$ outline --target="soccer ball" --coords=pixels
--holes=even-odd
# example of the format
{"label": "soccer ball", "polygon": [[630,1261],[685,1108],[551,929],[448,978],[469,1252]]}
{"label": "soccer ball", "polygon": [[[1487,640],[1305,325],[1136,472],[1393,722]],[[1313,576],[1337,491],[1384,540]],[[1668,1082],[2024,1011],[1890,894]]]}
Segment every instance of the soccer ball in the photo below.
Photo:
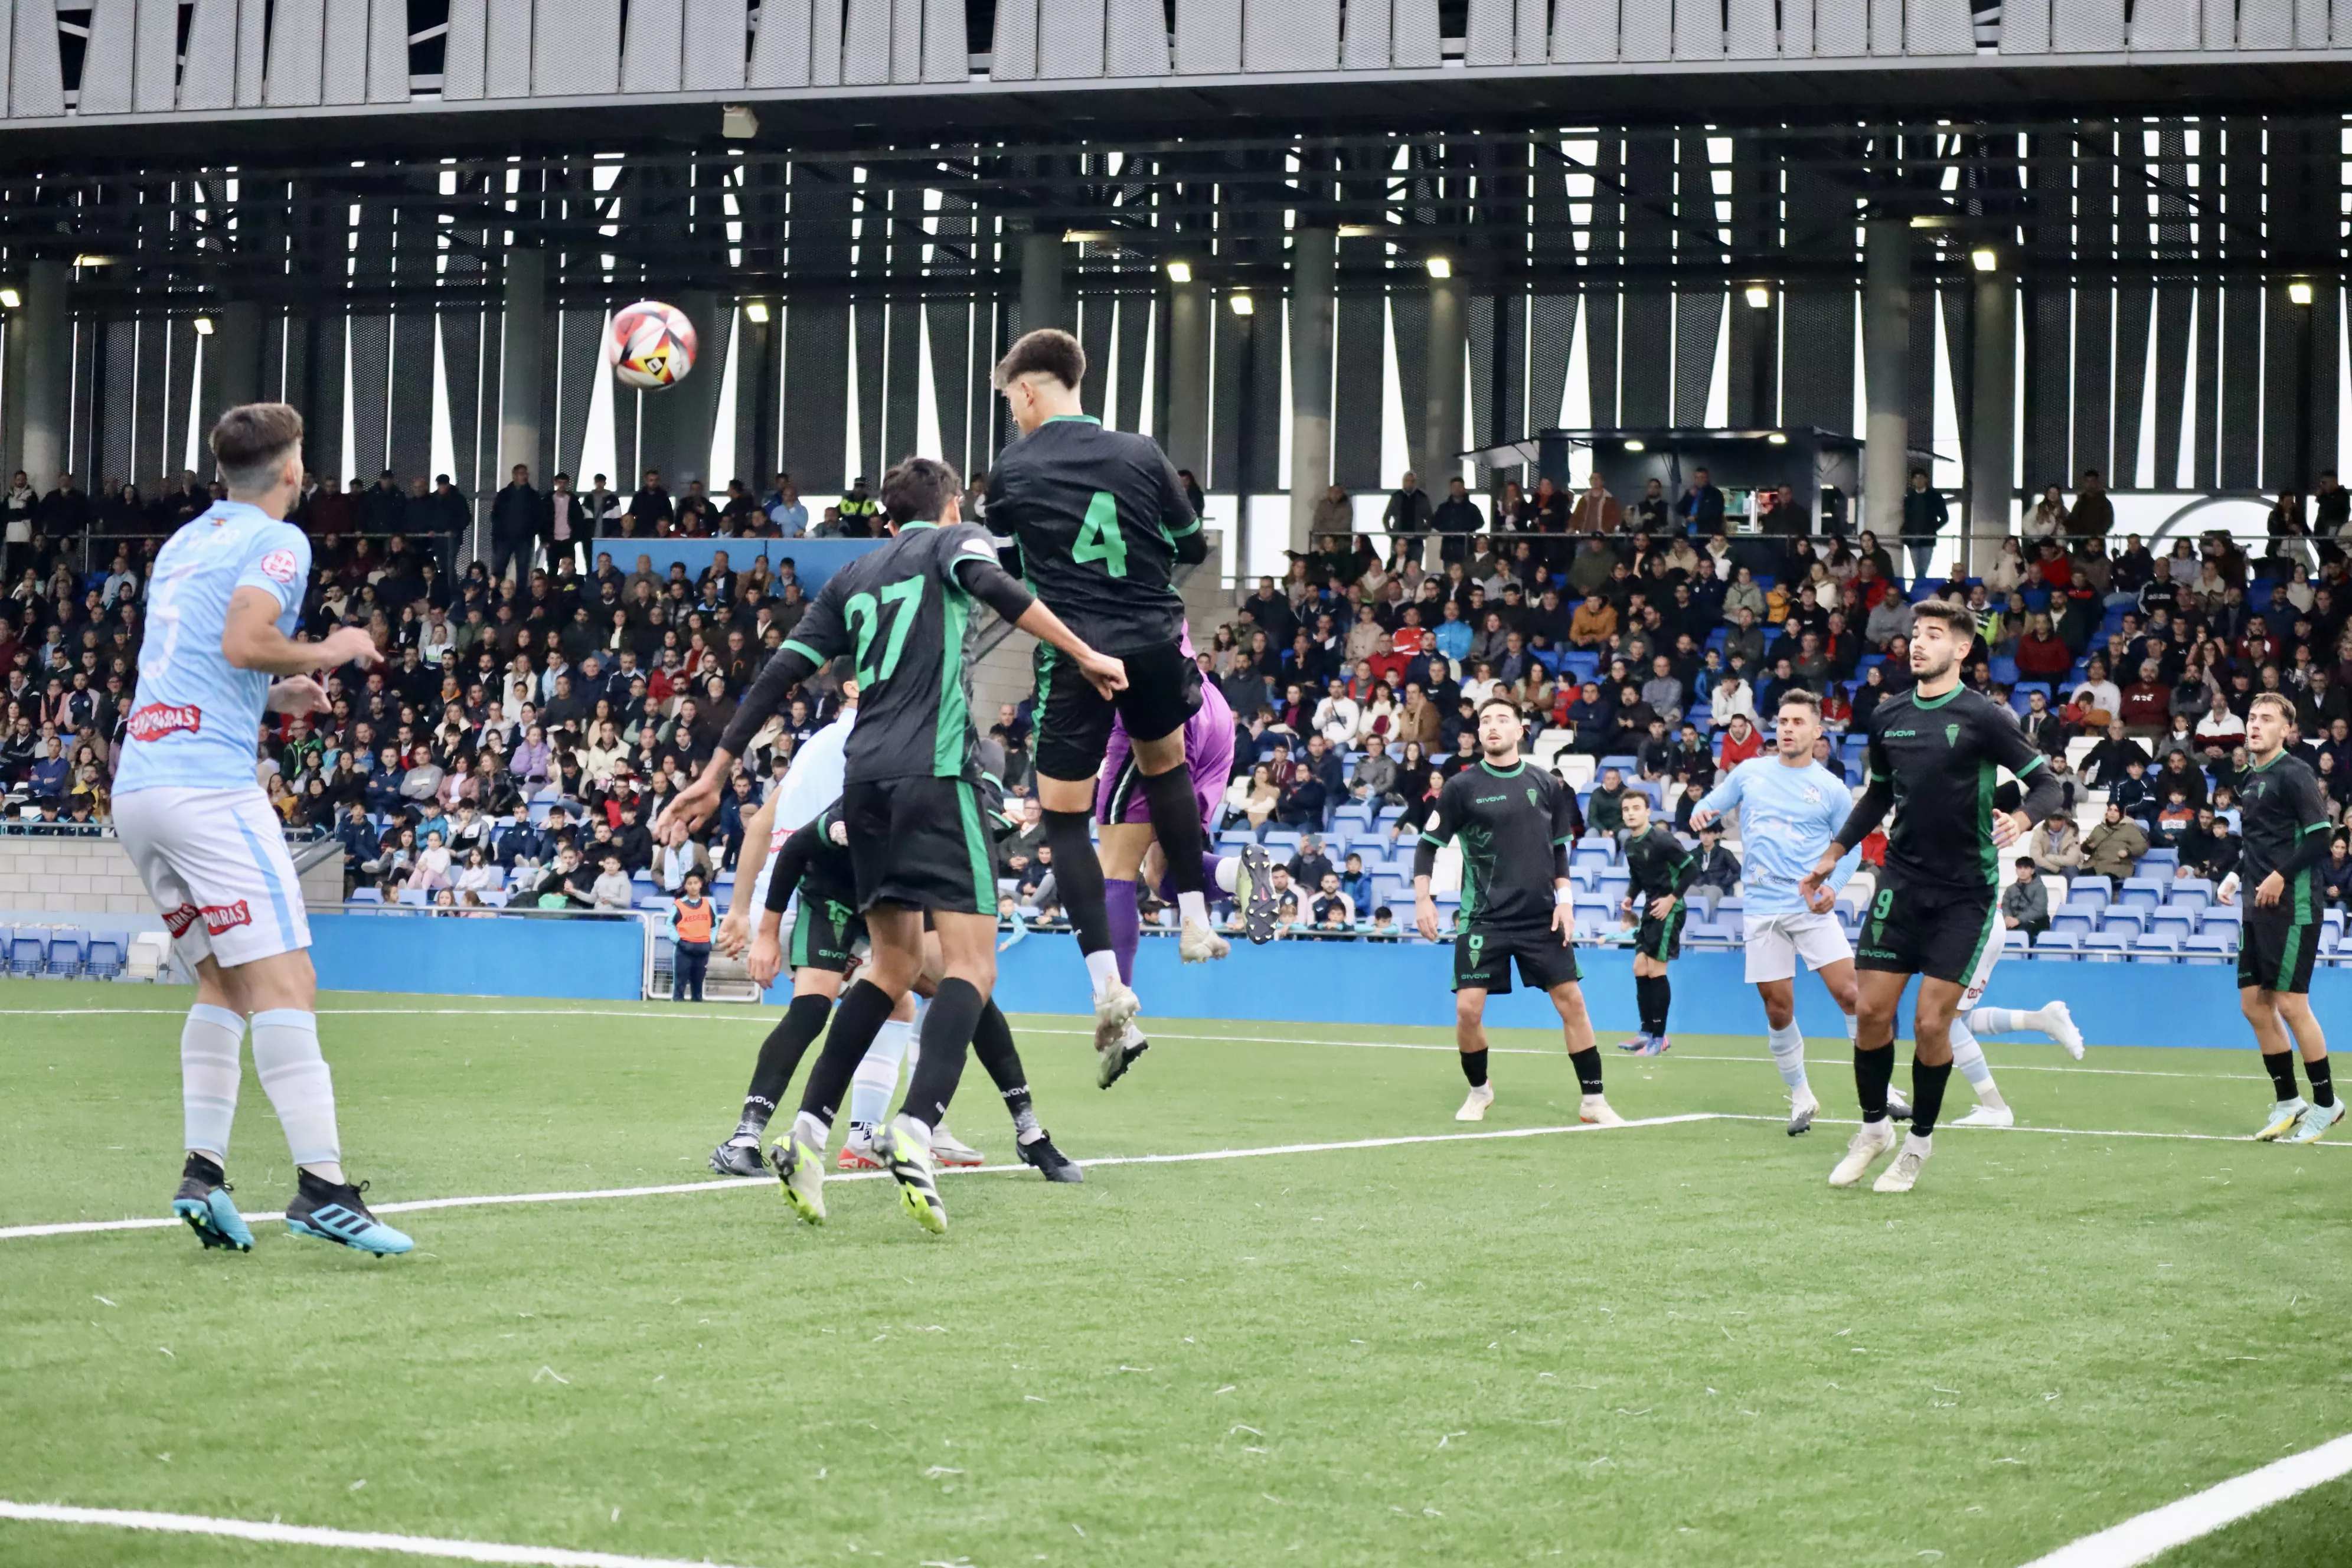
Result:
{"label": "soccer ball", "polygon": [[692,368],[697,352],[697,333],[685,313],[670,304],[647,300],[624,308],[613,317],[604,353],[617,378],[627,386],[657,391],[683,380]]}

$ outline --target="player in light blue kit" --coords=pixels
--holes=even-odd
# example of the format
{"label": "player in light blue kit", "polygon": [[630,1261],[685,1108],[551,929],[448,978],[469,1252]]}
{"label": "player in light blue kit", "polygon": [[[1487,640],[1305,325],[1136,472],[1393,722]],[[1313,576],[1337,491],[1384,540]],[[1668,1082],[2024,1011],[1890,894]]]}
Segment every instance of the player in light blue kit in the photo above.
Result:
{"label": "player in light blue kit", "polygon": [[411,1238],[373,1217],[342,1172],[331,1073],[320,1049],[303,896],[276,816],[257,780],[257,742],[265,713],[311,714],[330,706],[315,672],[381,658],[364,630],[347,626],[315,643],[293,639],[312,561],[310,541],[282,518],[300,493],[302,419],[289,405],[262,403],[229,409],[208,437],[229,496],[174,532],[155,559],[136,694],[113,797],[116,831],[198,984],[182,1037],[185,1167],[173,1206],[207,1248],[251,1249],[252,1235],[228,1196],[225,1161],[239,1084],[241,1043],[250,1018],[256,1071],[288,1138],[299,1189],[285,1215],[289,1230],[380,1256],[411,1251]]}
{"label": "player in light blue kit", "polygon": [[1741,763],[1694,808],[1690,819],[1694,830],[1711,824],[1736,806],[1740,810],[1746,980],[1756,985],[1767,1014],[1769,1047],[1790,1096],[1790,1136],[1807,1132],[1820,1106],[1806,1079],[1803,1038],[1795,1023],[1793,982],[1799,956],[1819,976],[1844,1016],[1850,1042],[1853,1035],[1857,992],[1853,950],[1832,911],[1835,893],[1852,876],[1860,859],[1859,847],[1839,862],[1816,904],[1807,902],[1798,887],[1851,812],[1852,794],[1842,781],[1812,760],[1813,742],[1822,732],[1819,700],[1810,691],[1796,688],[1784,694],[1776,713],[1774,752]]}

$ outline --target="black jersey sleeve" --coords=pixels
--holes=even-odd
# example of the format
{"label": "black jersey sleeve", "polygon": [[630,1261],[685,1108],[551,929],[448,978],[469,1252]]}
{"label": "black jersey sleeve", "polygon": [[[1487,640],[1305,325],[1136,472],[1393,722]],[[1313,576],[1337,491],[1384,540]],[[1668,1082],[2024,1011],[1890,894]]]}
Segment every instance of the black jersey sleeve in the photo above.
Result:
{"label": "black jersey sleeve", "polygon": [[1162,525],[1174,545],[1176,561],[1181,563],[1197,563],[1206,559],[1206,539],[1201,517],[1194,511],[1175,467],[1163,451],[1157,452],[1160,484],[1160,509]]}
{"label": "black jersey sleeve", "polygon": [[822,837],[829,815],[822,812],[819,816],[790,835],[776,852],[774,868],[767,888],[765,906],[768,910],[780,913],[785,910],[810,865],[823,848]]}
{"label": "black jersey sleeve", "polygon": [[2299,768],[2289,783],[2287,800],[2294,812],[2297,836],[2284,869],[2291,876],[2317,867],[2328,858],[2332,833],[2315,773]]}
{"label": "black jersey sleeve", "polygon": [[1886,754],[1874,716],[1865,754],[1866,784],[1832,842],[1841,854],[1851,850],[1878,826],[1894,805],[1894,770]]}
{"label": "black jersey sleeve", "polygon": [[1582,835],[1585,824],[1576,791],[1565,783],[1554,780],[1555,795],[1552,804],[1552,834],[1555,846],[1566,846]]}
{"label": "black jersey sleeve", "polygon": [[1436,807],[1424,828],[1415,852],[1413,874],[1417,879],[1433,874],[1436,855],[1440,847],[1457,835],[1461,826],[1462,792],[1455,786],[1460,774],[1441,787]]}
{"label": "black jersey sleeve", "polygon": [[1979,731],[1987,753],[1998,765],[2007,768],[2017,779],[2023,794],[2019,808],[2039,824],[2062,807],[2064,789],[2049,769],[2046,758],[2024,732],[2022,727],[2005,717],[1997,707],[1988,704],[1979,718]]}

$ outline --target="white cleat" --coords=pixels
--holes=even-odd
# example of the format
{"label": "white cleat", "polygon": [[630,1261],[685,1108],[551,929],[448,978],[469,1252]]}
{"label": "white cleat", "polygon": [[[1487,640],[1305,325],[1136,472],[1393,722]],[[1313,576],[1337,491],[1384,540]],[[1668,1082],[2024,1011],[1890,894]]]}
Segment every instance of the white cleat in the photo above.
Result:
{"label": "white cleat", "polygon": [[1897,1141],[1895,1128],[1890,1120],[1865,1123],[1854,1134],[1849,1144],[1848,1152],[1833,1170],[1829,1178],[1830,1185],[1838,1188],[1851,1187],[1858,1183],[1873,1163],[1894,1149]]}
{"label": "white cleat", "polygon": [[965,1168],[979,1167],[984,1163],[984,1155],[979,1151],[954,1138],[943,1125],[934,1131],[930,1146],[934,1162],[938,1166]]}
{"label": "white cleat", "polygon": [[1180,931],[1179,952],[1181,961],[1188,964],[1226,958],[1231,951],[1230,942],[1205,924],[1195,921],[1186,921]]}
{"label": "white cleat", "polygon": [[1096,1002],[1094,1041],[1098,1056],[1118,1057],[1127,1030],[1140,1011],[1139,998],[1126,983],[1114,980]]}
{"label": "white cleat", "polygon": [[2001,1128],[2013,1128],[2016,1123],[2013,1109],[2005,1105],[1998,1108],[1980,1103],[1951,1124],[1958,1126]]}
{"label": "white cleat", "polygon": [[1580,1108],[1580,1121],[1584,1123],[1605,1127],[1623,1126],[1626,1121],[1608,1104],[1603,1094],[1588,1094],[1581,1098]]}
{"label": "white cleat", "polygon": [[1906,1193],[1912,1190],[1924,1165],[1932,1153],[1932,1135],[1924,1139],[1915,1133],[1906,1136],[1894,1163],[1879,1176],[1874,1184],[1874,1191],[1881,1193]]}
{"label": "white cleat", "polygon": [[1454,1121],[1465,1122],[1483,1121],[1487,1109],[1494,1103],[1495,1094],[1491,1082],[1471,1088],[1465,1100],[1455,1114]]}
{"label": "white cleat", "polygon": [[2309,1106],[2299,1095],[2275,1103],[2263,1126],[2254,1136],[2257,1141],[2277,1141],[2296,1128]]}
{"label": "white cleat", "polygon": [[2045,1032],[2064,1048],[2074,1061],[2084,1059],[2085,1047],[2081,1032],[2072,1018],[2069,1007],[2063,1001],[2053,1001],[2040,1010],[2046,1022]]}
{"label": "white cleat", "polygon": [[1808,1087],[1794,1090],[1791,1097],[1790,1114],[1787,1128],[1788,1135],[1794,1138],[1808,1132],[1820,1109],[1820,1103]]}

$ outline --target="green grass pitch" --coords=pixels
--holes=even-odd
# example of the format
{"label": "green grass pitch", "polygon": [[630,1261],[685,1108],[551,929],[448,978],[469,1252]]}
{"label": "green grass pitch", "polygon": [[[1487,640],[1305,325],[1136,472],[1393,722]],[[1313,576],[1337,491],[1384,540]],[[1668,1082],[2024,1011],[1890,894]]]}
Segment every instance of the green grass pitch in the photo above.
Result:
{"label": "green grass pitch", "polygon": [[[1712,1111],[1762,1119],[1095,1169],[1082,1187],[1050,1187],[1027,1172],[949,1177],[950,1236],[920,1233],[880,1181],[835,1185],[830,1226],[802,1227],[764,1184],[673,1195],[429,1211],[400,1217],[419,1253],[379,1262],[259,1225],[251,1256],[205,1253],[176,1228],[0,1240],[0,1497],[779,1567],[816,1563],[1175,1564],[1566,1562],[1615,1566],[1819,1564],[2004,1568],[2352,1428],[2352,1150],[2116,1134],[2247,1134],[2271,1093],[2246,1053],[2098,1049],[2079,1068],[2040,1041],[1991,1047],[2006,1094],[2035,1132],[1947,1130],[1918,1191],[1904,1199],[1825,1187],[1848,1128],[1784,1136],[1778,1080],[1757,1038],[1680,1037],[1668,1058],[1607,1062],[1611,1100],[1629,1118]],[[322,1020],[352,1171],[379,1201],[690,1182],[730,1126],[766,1015],[746,1011],[334,995]],[[1044,1121],[1076,1159],[1454,1133],[1463,1084],[1449,1050],[1428,1030],[1175,1023],[1115,1091],[1100,1092],[1076,1020],[1015,1019]],[[0,987],[0,1225],[161,1215],[178,1174],[177,991],[20,982]],[[394,1562],[320,1549],[0,1521],[0,1562],[18,1568]],[[2352,1488],[2334,1483],[2164,1557],[2163,1568],[2352,1562]],[[1577,1089],[1556,1036],[1497,1033],[1491,1131],[1573,1123]],[[249,1066],[230,1172],[247,1211],[284,1204],[285,1147]],[[1010,1161],[1010,1127],[975,1064],[952,1123],[995,1163]],[[1843,1041],[1815,1043],[1815,1083],[1833,1116],[1851,1103]]]}

